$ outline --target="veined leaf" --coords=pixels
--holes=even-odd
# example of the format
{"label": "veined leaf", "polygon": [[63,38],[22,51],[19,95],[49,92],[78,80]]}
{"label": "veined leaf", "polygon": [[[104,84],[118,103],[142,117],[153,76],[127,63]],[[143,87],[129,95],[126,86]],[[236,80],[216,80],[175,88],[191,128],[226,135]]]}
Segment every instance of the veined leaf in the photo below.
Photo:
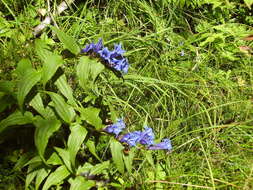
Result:
{"label": "veined leaf", "polygon": [[53,152],[47,161],[47,164],[52,165],[63,165],[63,163],[61,159],[56,152]]}
{"label": "veined leaf", "polygon": [[81,114],[81,118],[84,120],[85,120],[90,124],[94,126],[95,126],[96,129],[100,129],[103,128],[102,120],[100,119],[99,115],[100,109],[93,107],[87,107],[89,108],[84,108],[80,109]]}
{"label": "veined leaf", "polygon": [[35,184],[35,189],[38,190],[40,186],[40,185],[46,177],[47,177],[50,172],[50,170],[43,168],[41,168],[37,173]]}
{"label": "veined leaf", "polygon": [[40,169],[43,165],[42,161],[38,162],[36,162],[29,164],[28,170],[27,173],[28,173],[26,177],[25,188],[25,189],[29,189],[28,188],[30,184],[36,176],[38,174],[39,170],[39,167]]}
{"label": "veined leaf", "polygon": [[61,182],[67,177],[71,174],[69,173],[68,169],[65,166],[61,166],[57,168],[54,172],[49,175],[42,189],[42,190],[46,190],[50,188],[53,185],[55,185]]}
{"label": "veined leaf", "polygon": [[13,93],[14,85],[15,85],[14,81],[0,81],[0,92],[4,92],[10,94],[8,93]]}
{"label": "veined leaf", "polygon": [[45,86],[48,81],[53,77],[59,67],[63,64],[63,60],[61,56],[51,53],[46,57],[46,58],[43,64],[42,75],[42,82],[44,86]]}
{"label": "veined leaf", "polygon": [[63,149],[61,148],[55,147],[55,149],[61,158],[65,165],[69,171],[73,172],[71,165],[70,158],[70,154],[68,150],[67,149]]}
{"label": "veined leaf", "polygon": [[92,168],[90,172],[91,174],[96,175],[97,174],[101,174],[103,171],[104,170],[108,168],[110,164],[110,162],[108,161],[104,161],[106,162],[103,162],[99,164],[97,164],[93,167]]}
{"label": "veined leaf", "polygon": [[253,0],[244,0],[245,4],[247,5],[250,10],[251,8],[252,3],[253,5]]}
{"label": "veined leaf", "polygon": [[35,69],[33,69],[32,64],[29,59],[21,59],[18,63],[15,72],[18,76],[18,78],[22,78],[25,74],[26,75],[27,72],[35,71]]}
{"label": "veined leaf", "polygon": [[61,30],[55,27],[51,27],[52,29],[56,34],[59,39],[69,51],[76,55],[80,53],[80,49],[76,42],[74,38],[70,36]]}
{"label": "veined leaf", "polygon": [[84,90],[87,90],[91,88],[93,83],[98,75],[100,73],[101,73],[104,68],[104,65],[94,59],[90,59],[89,57],[85,56],[84,56],[80,58],[79,63],[77,66],[77,74],[79,81],[79,83]]}
{"label": "veined leaf", "polygon": [[26,112],[23,114],[19,111],[17,111],[13,113],[6,118],[1,121],[0,124],[0,133],[8,127],[10,126],[17,125],[22,125],[32,123],[33,117],[32,113],[28,112]]}
{"label": "veined leaf", "polygon": [[23,104],[25,99],[27,95],[34,86],[39,82],[41,77],[41,73],[39,72],[33,71],[29,71],[31,72],[28,72],[23,76],[19,82],[18,86],[18,90],[17,97],[18,103],[21,109],[23,108]]}
{"label": "veined leaf", "polygon": [[62,123],[58,120],[53,118],[49,119],[43,119],[39,117],[38,118],[34,123],[36,127],[34,138],[36,147],[41,158],[44,160],[44,153],[49,139],[52,135],[55,132],[60,128],[61,124]]}
{"label": "veined leaf", "polygon": [[71,105],[76,106],[76,103],[74,99],[72,90],[68,83],[67,82],[66,76],[64,75],[62,75],[55,83],[58,88],[62,94],[66,97],[68,101]]}
{"label": "veined leaf", "polygon": [[123,174],[124,172],[124,168],[123,155],[122,150],[124,149],[122,145],[117,140],[113,139],[110,145],[110,147],[112,155],[113,162],[114,162],[119,172]]}
{"label": "veined leaf", "polygon": [[89,180],[87,181],[84,177],[80,176],[78,176],[73,179],[72,177],[69,181],[70,185],[71,183],[70,190],[88,190],[96,185],[96,182],[93,180]]}
{"label": "veined leaf", "polygon": [[133,164],[134,153],[134,149],[132,149],[130,150],[128,155],[124,155],[123,153],[123,158],[125,165],[126,168],[130,175],[132,171],[132,164],[133,166],[132,162]]}
{"label": "veined leaf", "polygon": [[90,140],[89,139],[86,143],[86,145],[91,153],[101,162],[103,161],[98,157],[98,155],[96,153],[96,148],[94,142]]}
{"label": "veined leaf", "polygon": [[38,93],[32,100],[30,103],[31,106],[40,114],[45,118],[49,118],[54,116],[54,114],[53,110],[49,107],[44,108],[43,102],[42,99],[40,95],[40,93]]}
{"label": "veined leaf", "polygon": [[75,161],[76,155],[87,134],[87,130],[85,128],[78,124],[73,124],[75,125],[70,126],[71,134],[69,136],[67,144],[68,144],[68,149],[70,156],[70,160],[73,168],[75,168]]}
{"label": "veined leaf", "polygon": [[74,119],[75,113],[74,109],[69,105],[66,103],[62,96],[59,95],[55,93],[51,92],[47,92],[50,96],[54,104],[54,106],[56,110],[56,111],[63,120],[67,123],[72,123],[70,122]]}

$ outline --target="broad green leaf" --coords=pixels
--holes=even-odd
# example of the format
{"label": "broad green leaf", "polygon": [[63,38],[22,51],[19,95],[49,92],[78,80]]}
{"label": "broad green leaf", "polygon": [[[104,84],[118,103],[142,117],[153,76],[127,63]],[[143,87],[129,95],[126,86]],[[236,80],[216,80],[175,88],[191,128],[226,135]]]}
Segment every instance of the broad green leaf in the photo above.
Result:
{"label": "broad green leaf", "polygon": [[62,123],[58,120],[53,118],[51,119],[45,119],[38,117],[36,121],[34,123],[36,127],[35,132],[34,138],[36,147],[41,158],[44,159],[44,153],[49,139],[53,134],[55,132],[60,128],[61,124]]}
{"label": "broad green leaf", "polygon": [[131,174],[132,170],[133,161],[134,155],[134,149],[132,149],[130,150],[128,155],[123,154],[123,158],[125,165],[126,168],[129,173]]}
{"label": "broad green leaf", "polygon": [[45,41],[41,39],[36,39],[35,42],[35,51],[36,53],[43,62],[45,62],[46,58],[51,54],[52,54],[50,50],[50,49]]}
{"label": "broad green leaf", "polygon": [[61,166],[59,167],[53,172],[49,175],[42,189],[43,190],[48,190],[52,185],[56,185],[61,182],[70,175],[69,171],[68,170],[65,166]]}
{"label": "broad green leaf", "polygon": [[61,56],[51,53],[46,57],[46,58],[43,64],[42,73],[42,82],[44,86],[45,86],[48,81],[53,77],[59,67],[63,64],[63,60]]}
{"label": "broad green leaf", "polygon": [[1,121],[0,124],[0,133],[8,127],[16,125],[22,125],[32,123],[33,117],[32,113],[28,112],[26,112],[23,114],[19,111],[17,111],[13,113],[6,118]]}
{"label": "broad green leaf", "polygon": [[90,173],[91,170],[94,166],[88,162],[84,162],[86,163],[82,166],[79,166],[76,173],[78,174],[76,175],[81,175],[85,174]]}
{"label": "broad green leaf", "polygon": [[50,172],[50,170],[49,169],[41,168],[37,173],[35,184],[35,189],[38,190],[40,186],[40,185],[43,181],[48,175]]}
{"label": "broad green leaf", "polygon": [[11,81],[0,81],[0,92],[11,93],[13,93],[13,89],[14,89],[15,82]]}
{"label": "broad green leaf", "polygon": [[89,57],[85,56],[84,56],[80,58],[79,63],[77,66],[77,74],[79,82],[79,83],[84,90],[88,90],[93,87],[93,84],[98,74],[102,72],[104,68],[104,65],[94,59],[90,59]]}
{"label": "broad green leaf", "polygon": [[71,183],[70,190],[88,190],[96,185],[96,182],[93,180],[87,180],[83,177],[82,176],[78,176],[73,179],[72,177],[69,181],[70,185]]}
{"label": "broad green leaf", "polygon": [[253,3],[253,0],[244,0],[245,4],[247,5],[250,10]]}
{"label": "broad green leaf", "polygon": [[71,105],[76,106],[76,104],[74,99],[72,90],[68,83],[65,75],[62,75],[55,83],[58,88],[62,94],[66,97],[68,101]]}
{"label": "broad green leaf", "polygon": [[18,90],[17,97],[18,103],[21,109],[23,108],[23,104],[25,100],[26,97],[32,88],[39,82],[41,77],[41,73],[39,72],[33,71],[29,71],[31,72],[27,72],[20,80],[18,86]]}
{"label": "broad green leaf", "polygon": [[29,189],[28,188],[30,184],[36,176],[38,173],[40,168],[43,166],[41,160],[40,162],[36,162],[29,164],[28,170],[27,173],[25,185],[25,189]]}
{"label": "broad green leaf", "polygon": [[74,109],[69,105],[66,103],[63,97],[55,93],[51,92],[47,92],[50,96],[54,104],[54,106],[56,110],[56,111],[63,120],[67,123],[72,123],[70,122],[74,119],[75,113]]}
{"label": "broad green leaf", "polygon": [[30,103],[31,106],[40,114],[45,118],[49,118],[54,116],[54,114],[53,110],[49,107],[44,108],[44,106],[40,93],[38,93],[32,100]]}
{"label": "broad green leaf", "polygon": [[104,161],[106,162],[103,162],[99,164],[97,164],[93,167],[92,168],[90,172],[90,173],[94,175],[99,174],[101,174],[105,169],[109,168],[110,162],[108,161]]}
{"label": "broad green leaf", "polygon": [[61,30],[55,27],[51,27],[52,29],[56,34],[59,39],[69,51],[76,55],[80,53],[80,49],[76,42],[74,38],[70,36]]}
{"label": "broad green leaf", "polygon": [[95,143],[93,141],[89,140],[86,142],[86,145],[91,153],[101,162],[103,161],[98,157],[98,155],[96,154],[96,150]]}
{"label": "broad green leaf", "polygon": [[63,149],[61,148],[55,147],[55,149],[61,158],[65,165],[69,171],[73,172],[71,165],[70,158],[70,154],[68,150],[67,149]]}
{"label": "broad green leaf", "polygon": [[103,128],[102,120],[101,120],[99,116],[100,110],[100,109],[93,107],[87,107],[89,108],[84,108],[80,109],[81,115],[81,119],[86,120],[86,122],[87,122],[92,125],[98,130],[102,128]]}
{"label": "broad green leaf", "polygon": [[15,72],[18,76],[18,78],[21,78],[28,73],[32,71],[36,71],[33,68],[31,63],[29,59],[21,59],[18,63]]}
{"label": "broad green leaf", "polygon": [[52,165],[63,165],[63,163],[61,159],[56,152],[53,152],[47,161],[47,164]]}
{"label": "broad green leaf", "polygon": [[112,155],[113,162],[114,162],[119,172],[123,174],[124,173],[124,169],[123,154],[122,150],[125,148],[116,140],[114,139],[113,138],[110,144],[110,147]]}
{"label": "broad green leaf", "polygon": [[87,134],[87,130],[85,128],[78,124],[73,124],[75,125],[70,126],[71,133],[70,133],[67,144],[68,145],[68,149],[70,156],[70,160],[73,168],[75,168],[75,161],[76,155]]}

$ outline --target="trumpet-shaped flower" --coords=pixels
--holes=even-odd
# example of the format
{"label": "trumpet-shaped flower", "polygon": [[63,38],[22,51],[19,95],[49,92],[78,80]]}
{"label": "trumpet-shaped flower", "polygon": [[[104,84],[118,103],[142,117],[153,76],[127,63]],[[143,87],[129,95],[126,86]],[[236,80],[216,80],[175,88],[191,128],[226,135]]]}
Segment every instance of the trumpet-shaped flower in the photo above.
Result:
{"label": "trumpet-shaped flower", "polygon": [[148,149],[151,150],[171,150],[172,148],[171,141],[168,139],[163,139],[162,142],[159,143],[149,147]]}
{"label": "trumpet-shaped flower", "polygon": [[133,131],[135,132],[131,132],[124,135],[123,136],[120,140],[120,142],[126,143],[131,147],[136,146],[136,142],[137,144],[140,140],[142,132],[140,131]]}
{"label": "trumpet-shaped flower", "polygon": [[140,144],[146,145],[150,146],[150,145],[154,144],[154,140],[155,136],[153,132],[152,128],[150,128],[146,126],[144,132],[142,132],[140,139]]}
{"label": "trumpet-shaped flower", "polygon": [[103,130],[109,133],[115,134],[117,138],[117,136],[122,132],[122,130],[126,127],[124,122],[123,119],[117,119],[117,122],[111,125],[108,126]]}

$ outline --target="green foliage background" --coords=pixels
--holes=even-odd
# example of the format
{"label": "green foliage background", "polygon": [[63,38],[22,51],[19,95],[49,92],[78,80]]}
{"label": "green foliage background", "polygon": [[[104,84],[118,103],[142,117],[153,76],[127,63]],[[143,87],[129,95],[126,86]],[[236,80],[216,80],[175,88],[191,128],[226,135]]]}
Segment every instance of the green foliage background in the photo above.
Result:
{"label": "green foliage background", "polygon": [[[253,188],[253,136],[252,132],[253,124],[252,94],[253,88],[252,41],[242,39],[252,34],[252,0],[226,0],[194,0],[120,1],[76,1],[61,15],[54,17],[55,26],[47,27],[40,36],[33,37],[32,29],[39,24],[44,17],[38,14],[39,9],[47,9],[47,2],[39,0],[23,1],[4,0],[0,1],[0,189],[87,189],[91,188],[104,189],[240,189],[249,190]],[[157,141],[168,136],[172,141],[173,149],[171,153],[132,148],[128,155],[123,153],[124,147],[111,136],[107,135],[101,131],[108,119],[115,121],[117,117],[124,117],[128,130],[140,130],[147,123],[157,134]],[[131,66],[128,74],[121,79],[98,61],[79,54],[80,49],[92,41],[97,41],[101,36],[106,46],[113,47],[114,43],[122,43]],[[60,1],[51,1],[52,12]],[[249,48],[243,51],[241,47]]]}

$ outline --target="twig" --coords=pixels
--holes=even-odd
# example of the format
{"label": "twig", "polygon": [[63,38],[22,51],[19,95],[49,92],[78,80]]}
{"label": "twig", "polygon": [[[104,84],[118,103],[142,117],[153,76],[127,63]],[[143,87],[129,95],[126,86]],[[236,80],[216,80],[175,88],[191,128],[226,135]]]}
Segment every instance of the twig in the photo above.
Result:
{"label": "twig", "polygon": [[[33,35],[36,36],[45,28],[52,22],[52,18],[53,14],[52,16],[47,16],[45,18],[40,24],[33,29],[34,31],[33,30]],[[71,4],[76,0],[67,0],[69,1],[64,1],[57,6],[57,10],[55,15],[59,15],[69,7],[67,6]],[[50,7],[47,8],[50,10]],[[49,14],[50,15],[50,11]]]}

